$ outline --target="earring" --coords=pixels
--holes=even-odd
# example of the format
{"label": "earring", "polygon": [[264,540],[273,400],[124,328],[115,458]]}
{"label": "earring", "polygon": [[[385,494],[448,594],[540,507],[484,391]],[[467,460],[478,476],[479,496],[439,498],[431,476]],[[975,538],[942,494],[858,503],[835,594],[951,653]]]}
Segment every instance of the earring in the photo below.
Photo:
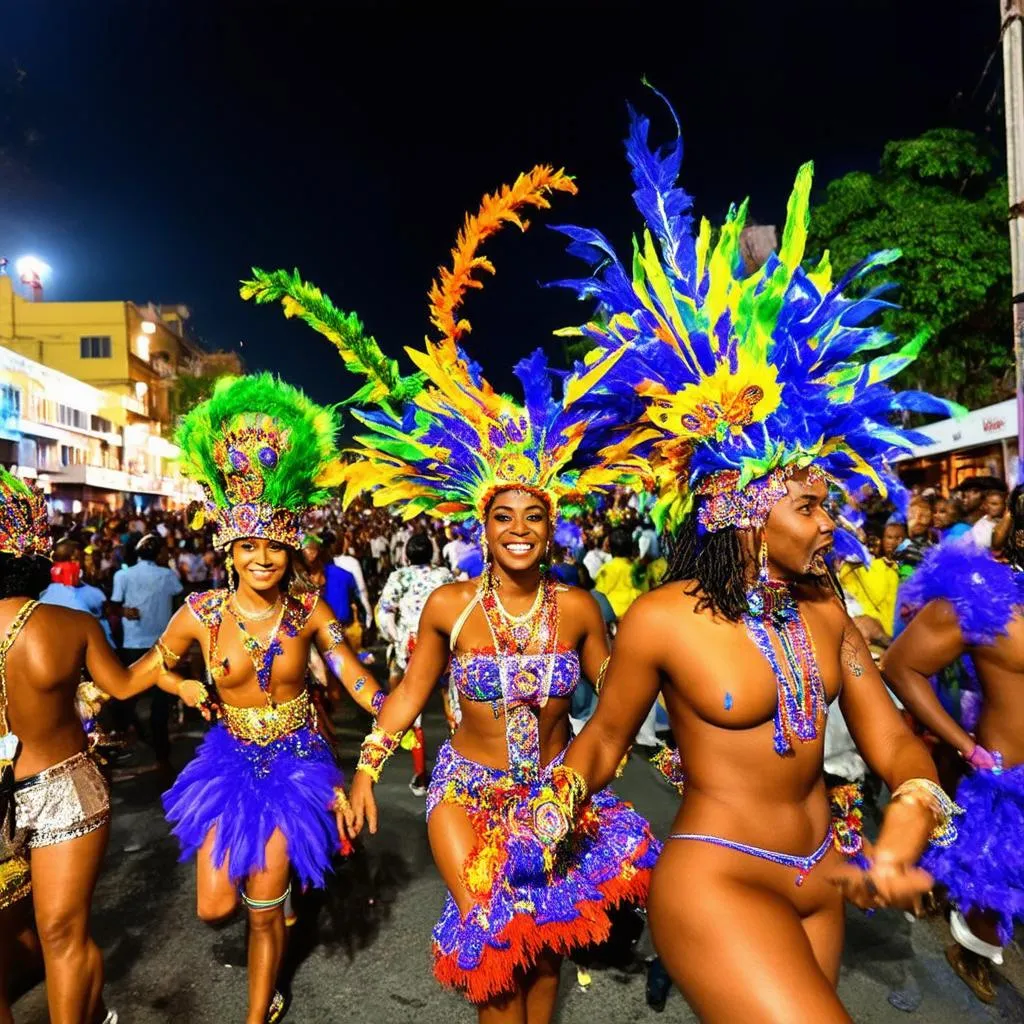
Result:
{"label": "earring", "polygon": [[768,543],[766,537],[762,534],[759,553],[759,581],[762,586],[769,581],[768,564]]}
{"label": "earring", "polygon": [[228,588],[231,593],[235,593],[235,585],[234,566],[233,557],[229,551],[225,560],[225,565]]}
{"label": "earring", "polygon": [[757,557],[758,561],[758,572],[756,580],[748,587],[746,595],[749,614],[755,618],[761,618],[765,613],[766,608],[767,586],[769,580],[768,571],[768,544],[762,533]]}

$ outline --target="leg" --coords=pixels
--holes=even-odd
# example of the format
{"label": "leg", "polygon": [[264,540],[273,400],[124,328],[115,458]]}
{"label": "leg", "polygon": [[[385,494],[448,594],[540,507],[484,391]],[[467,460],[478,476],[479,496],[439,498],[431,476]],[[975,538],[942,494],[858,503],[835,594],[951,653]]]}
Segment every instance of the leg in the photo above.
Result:
{"label": "leg", "polygon": [[[462,879],[462,867],[476,844],[476,835],[464,810],[456,804],[442,803],[435,808],[428,821],[428,836],[437,868],[463,916],[470,910],[474,902]],[[525,991],[519,989],[503,997],[478,1006],[478,1024],[528,1024]]]}
{"label": "leg", "polygon": [[[264,1024],[275,990],[278,975],[285,950],[286,934],[284,907],[283,902],[265,909],[249,908],[248,972],[249,1006],[247,1024]],[[265,855],[266,869],[247,878],[245,885],[246,895],[253,901],[276,901],[286,892],[289,883],[290,869],[286,840],[280,831],[275,831],[268,842]]]}
{"label": "leg", "polygon": [[701,1021],[707,1024],[734,1024],[739,1021],[756,1021],[760,1024],[790,1024],[794,1021],[813,1021],[817,1024],[853,1024],[816,958],[795,907],[772,890],[722,873],[705,851],[686,850],[683,843],[669,843],[655,871],[648,906],[652,938],[667,971]]}
{"label": "leg", "polygon": [[838,984],[845,932],[845,907],[837,890],[834,904],[819,910],[803,920],[803,930],[810,944],[817,964],[834,989]]}
{"label": "leg", "polygon": [[539,957],[536,965],[529,977],[525,995],[527,1024],[549,1024],[553,1015],[557,998],[562,957],[546,952]]}
{"label": "leg", "polygon": [[48,1005],[52,1024],[89,1024],[99,1006],[103,982],[102,957],[89,932],[89,920],[93,893],[108,839],[109,824],[86,835],[51,846],[31,850],[31,865],[36,923],[42,949],[46,973]]}
{"label": "leg", "polygon": [[219,867],[214,866],[213,851],[215,827],[210,830],[197,855],[196,868],[197,890],[197,914],[200,919],[208,923],[215,923],[223,920],[234,912],[238,903],[237,887],[231,882],[229,871],[230,857]]}

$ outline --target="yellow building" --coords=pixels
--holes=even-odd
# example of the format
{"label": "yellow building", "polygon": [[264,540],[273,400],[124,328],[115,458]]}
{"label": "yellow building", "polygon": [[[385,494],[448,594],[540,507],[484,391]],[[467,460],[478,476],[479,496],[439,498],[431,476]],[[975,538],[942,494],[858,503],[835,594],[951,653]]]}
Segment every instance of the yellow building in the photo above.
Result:
{"label": "yellow building", "polygon": [[200,372],[203,353],[187,336],[184,325],[189,315],[187,307],[140,306],[128,301],[76,302],[28,300],[15,293],[11,277],[0,274],[0,345],[31,360],[119,396],[136,399],[138,416],[171,425],[169,391],[172,379],[179,371]]}
{"label": "yellow building", "polygon": [[10,278],[0,274],[0,461],[26,478],[36,478],[60,511],[76,511],[75,505],[118,507],[128,500],[137,505],[180,503],[194,496],[192,488],[181,480],[172,464],[178,451],[168,438],[171,432],[169,392],[173,376],[180,370],[188,372],[199,366],[202,353],[184,334],[187,310],[180,306],[168,311],[126,302],[29,302],[15,293]]}

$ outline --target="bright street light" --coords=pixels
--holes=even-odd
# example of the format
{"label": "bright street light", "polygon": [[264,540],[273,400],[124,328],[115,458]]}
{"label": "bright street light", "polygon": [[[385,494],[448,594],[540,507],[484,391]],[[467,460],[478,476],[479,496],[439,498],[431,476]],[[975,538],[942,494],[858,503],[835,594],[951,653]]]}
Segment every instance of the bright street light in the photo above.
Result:
{"label": "bright street light", "polygon": [[23,281],[26,277],[31,278],[41,278],[45,275],[50,273],[52,268],[42,260],[35,256],[31,255],[25,255],[16,259],[15,264],[16,271]]}

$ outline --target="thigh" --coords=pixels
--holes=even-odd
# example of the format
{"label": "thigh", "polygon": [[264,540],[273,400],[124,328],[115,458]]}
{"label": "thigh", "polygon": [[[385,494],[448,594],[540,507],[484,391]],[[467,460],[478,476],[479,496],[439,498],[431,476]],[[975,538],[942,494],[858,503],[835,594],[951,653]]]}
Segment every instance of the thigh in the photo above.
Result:
{"label": "thigh", "polygon": [[815,959],[823,973],[833,987],[838,984],[845,934],[845,907],[843,901],[839,899],[802,920],[802,926],[813,951]]}
{"label": "thigh", "polygon": [[219,868],[213,862],[213,848],[216,836],[216,825],[210,829],[197,853],[196,860],[197,904],[199,916],[205,920],[214,920],[225,917],[235,909],[238,899],[237,889],[230,879],[230,850]]}
{"label": "thigh", "polygon": [[665,968],[704,1024],[734,1024],[738,1021],[756,1021],[760,1024],[791,1024],[795,1021],[813,1021],[817,1024],[850,1024],[851,1020],[839,1001],[832,984],[820,966],[796,908],[783,895],[758,885],[745,883],[740,876],[706,869],[715,860],[701,857],[705,870],[694,872],[683,869],[687,853],[671,842],[656,870],[648,906],[653,941]]}
{"label": "thigh", "polygon": [[265,850],[265,869],[249,875],[245,883],[246,895],[253,900],[262,901],[276,900],[283,895],[289,883],[290,865],[286,840],[281,830],[275,830],[268,841]]}
{"label": "thigh", "polygon": [[477,843],[477,836],[464,809],[457,804],[442,802],[435,807],[428,822],[428,837],[436,866],[458,907],[464,917],[475,901],[466,887],[463,877],[463,867]]}
{"label": "thigh", "polygon": [[83,836],[54,845],[35,848],[30,851],[30,858],[35,916],[40,933],[45,935],[51,928],[75,926],[86,933],[92,898],[109,838],[109,823]]}

